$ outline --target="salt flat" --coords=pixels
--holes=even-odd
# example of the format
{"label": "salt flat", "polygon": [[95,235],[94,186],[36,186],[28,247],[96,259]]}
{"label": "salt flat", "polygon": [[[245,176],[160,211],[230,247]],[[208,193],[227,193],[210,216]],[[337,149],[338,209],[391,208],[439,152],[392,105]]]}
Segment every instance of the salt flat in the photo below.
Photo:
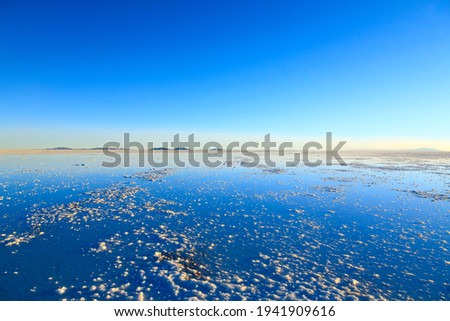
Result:
{"label": "salt flat", "polygon": [[246,159],[238,154],[230,165],[225,163],[217,168],[138,168],[135,154],[130,168],[104,168],[99,165],[104,158],[100,151],[47,151],[40,153],[2,153],[0,157],[0,258],[0,300],[324,300],[450,300],[448,245],[450,241],[449,153],[385,152],[349,152],[342,155],[349,166],[274,168],[263,166],[248,169],[239,165]]}

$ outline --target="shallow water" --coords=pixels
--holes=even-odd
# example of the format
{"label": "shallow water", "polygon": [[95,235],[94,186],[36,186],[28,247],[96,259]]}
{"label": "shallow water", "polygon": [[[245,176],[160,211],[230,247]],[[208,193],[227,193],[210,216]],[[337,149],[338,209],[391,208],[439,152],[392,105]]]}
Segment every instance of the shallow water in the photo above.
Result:
{"label": "shallow water", "polygon": [[221,167],[216,169],[202,168],[145,169],[136,167],[109,169],[101,167],[100,155],[56,155],[0,156],[0,300],[334,300],[450,300],[450,232],[449,169],[446,162],[386,157],[357,159],[345,167],[338,166],[313,168],[301,167],[272,171],[265,168]]}

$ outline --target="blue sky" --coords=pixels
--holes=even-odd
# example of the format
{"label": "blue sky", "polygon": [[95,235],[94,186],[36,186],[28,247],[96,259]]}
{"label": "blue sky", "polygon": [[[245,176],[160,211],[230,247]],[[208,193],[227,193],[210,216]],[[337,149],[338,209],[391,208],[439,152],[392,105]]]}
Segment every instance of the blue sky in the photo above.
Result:
{"label": "blue sky", "polygon": [[355,148],[372,148],[433,147],[450,150],[450,3],[446,1],[224,1],[26,1],[0,0],[0,108],[2,123],[0,129],[0,148],[37,148],[58,146],[87,147],[101,146],[105,141],[121,139],[124,130],[140,141],[166,139],[176,133],[195,133],[206,139],[255,139],[267,133],[285,139],[301,140],[322,137],[329,131]]}

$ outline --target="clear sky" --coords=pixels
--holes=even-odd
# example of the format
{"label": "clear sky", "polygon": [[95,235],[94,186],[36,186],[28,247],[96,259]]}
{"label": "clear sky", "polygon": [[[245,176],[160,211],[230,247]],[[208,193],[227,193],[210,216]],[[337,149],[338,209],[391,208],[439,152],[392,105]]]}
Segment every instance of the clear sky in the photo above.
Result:
{"label": "clear sky", "polygon": [[257,138],[269,132],[276,137],[302,140],[324,136],[326,131],[332,131],[337,138],[348,140],[351,148],[399,148],[432,147],[450,150],[450,1],[319,1],[252,1],[248,0],[158,1],[38,1],[0,0],[0,148],[38,148],[59,146],[82,147],[102,146],[105,141],[121,139],[124,130],[140,141],[165,139],[176,133],[194,133],[205,139]]}

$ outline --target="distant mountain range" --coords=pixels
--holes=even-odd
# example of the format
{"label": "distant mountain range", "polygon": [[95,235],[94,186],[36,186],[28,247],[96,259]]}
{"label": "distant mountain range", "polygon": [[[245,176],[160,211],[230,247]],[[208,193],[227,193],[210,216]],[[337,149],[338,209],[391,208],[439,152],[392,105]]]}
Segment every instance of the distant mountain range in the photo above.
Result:
{"label": "distant mountain range", "polygon": [[[124,148],[111,148],[113,147],[107,148],[100,147],[90,148],[79,148],[59,147],[54,147],[52,148],[46,148],[46,150],[102,150],[106,149],[113,150],[124,150]],[[182,151],[186,151],[190,149],[183,147],[179,147],[172,149],[165,147],[156,147],[151,149],[156,151],[161,150],[169,150]]]}
{"label": "distant mountain range", "polygon": [[[78,148],[60,147],[55,147],[53,148],[46,148],[46,150],[81,150],[101,150],[106,149],[102,147],[88,148]],[[123,148],[113,148],[111,147],[107,149],[114,150],[123,150]]]}
{"label": "distant mountain range", "polygon": [[[55,147],[53,148],[48,148],[45,150],[101,150],[105,149],[103,147],[87,148],[79,148],[59,147]],[[419,152],[445,152],[439,149],[422,147],[422,148],[400,150],[396,150],[398,151]],[[156,147],[151,149],[156,151],[165,150],[186,151],[190,150],[189,149],[184,147],[178,147],[173,149],[165,147]],[[122,148],[107,148],[110,150],[125,150]],[[223,150],[221,149],[210,149],[213,150]]]}

